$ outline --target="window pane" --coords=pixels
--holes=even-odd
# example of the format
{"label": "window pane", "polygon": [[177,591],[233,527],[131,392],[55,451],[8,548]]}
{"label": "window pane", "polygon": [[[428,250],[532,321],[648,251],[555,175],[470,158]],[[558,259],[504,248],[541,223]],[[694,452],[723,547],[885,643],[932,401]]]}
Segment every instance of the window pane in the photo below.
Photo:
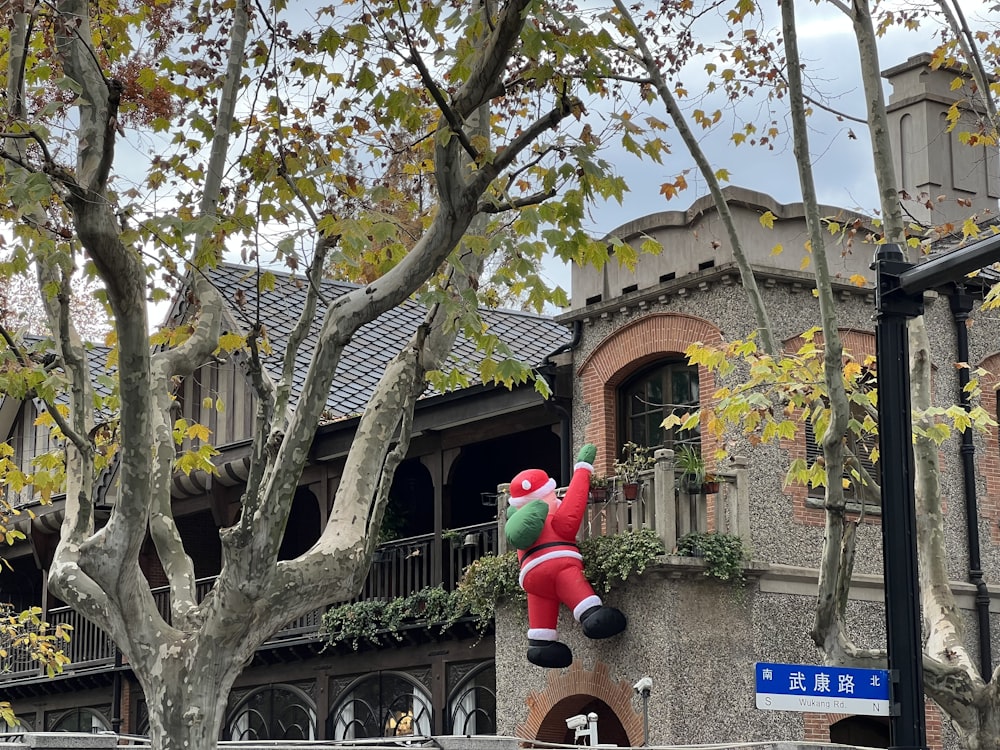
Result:
{"label": "window pane", "polygon": [[672,361],[654,367],[640,373],[623,385],[620,391],[620,423],[625,434],[621,436],[621,442],[630,441],[646,447],[671,447],[678,441],[701,443],[697,430],[680,433],[675,428],[663,429],[661,424],[665,417],[671,414],[683,415],[688,413],[698,406],[698,369],[681,361]]}
{"label": "window pane", "polygon": [[664,403],[664,392],[662,379],[658,377],[654,377],[648,381],[647,396],[647,401],[650,406],[656,405]]}
{"label": "window pane", "polygon": [[641,445],[648,445],[648,441],[646,427],[644,420],[641,416],[632,420],[633,427],[630,431],[630,435],[629,439]]}

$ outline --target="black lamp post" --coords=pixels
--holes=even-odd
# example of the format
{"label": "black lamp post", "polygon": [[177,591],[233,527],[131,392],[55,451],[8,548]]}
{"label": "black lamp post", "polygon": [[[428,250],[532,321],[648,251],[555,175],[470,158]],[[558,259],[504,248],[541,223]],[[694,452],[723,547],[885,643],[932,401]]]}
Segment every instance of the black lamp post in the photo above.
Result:
{"label": "black lamp post", "polygon": [[922,658],[916,541],[916,528],[907,321],[923,313],[923,291],[963,279],[966,275],[1000,260],[1000,236],[995,236],[917,266],[906,262],[902,250],[896,245],[882,245],[875,254],[876,286],[876,339],[880,448],[882,472],[882,521],[887,637],[889,668],[894,676],[891,728],[892,748],[924,750],[927,746],[923,700]]}

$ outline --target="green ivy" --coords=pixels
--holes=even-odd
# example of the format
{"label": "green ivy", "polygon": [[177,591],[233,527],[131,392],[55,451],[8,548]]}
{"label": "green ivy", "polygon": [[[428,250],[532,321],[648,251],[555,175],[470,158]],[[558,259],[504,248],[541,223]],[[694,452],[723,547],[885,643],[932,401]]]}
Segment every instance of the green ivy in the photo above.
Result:
{"label": "green ivy", "polygon": [[706,563],[705,575],[724,581],[731,581],[741,586],[744,582],[744,561],[747,556],[747,551],[741,538],[733,535],[716,533],[692,532],[680,538],[677,544],[677,553],[682,556],[701,557]]}
{"label": "green ivy", "polygon": [[474,617],[481,632],[493,620],[496,603],[509,602],[523,604],[527,599],[518,582],[519,572],[519,565],[516,552],[510,551],[500,556],[488,555],[478,559],[467,568],[458,586],[456,593],[469,614]]}
{"label": "green ivy", "polygon": [[406,597],[387,600],[375,599],[343,604],[330,608],[323,616],[320,632],[328,645],[349,644],[356,651],[364,641],[378,647],[403,640],[402,630],[405,626],[419,624],[439,627],[442,633],[466,614],[454,592],[448,592],[439,586],[420,590]]}
{"label": "green ivy", "polygon": [[665,553],[662,542],[653,529],[642,529],[614,535],[593,537],[582,542],[580,546],[584,560],[586,576],[598,593],[607,593],[615,586],[626,581],[631,576],[640,574],[659,556]]}
{"label": "green ivy", "polygon": [[[484,634],[493,621],[496,604],[502,602],[524,603],[525,595],[518,583],[519,565],[514,551],[499,556],[487,555],[477,560],[467,568],[455,591],[449,592],[440,587],[426,588],[406,597],[389,600],[369,600],[339,605],[328,610],[323,617],[321,633],[328,645],[349,644],[356,651],[363,642],[379,646],[401,641],[403,627],[416,624],[437,628],[442,634],[462,618],[469,618],[479,634]],[[656,557],[665,553],[662,544],[653,530],[643,530],[589,539],[581,544],[586,574],[597,592],[606,593],[633,575],[641,574]]]}

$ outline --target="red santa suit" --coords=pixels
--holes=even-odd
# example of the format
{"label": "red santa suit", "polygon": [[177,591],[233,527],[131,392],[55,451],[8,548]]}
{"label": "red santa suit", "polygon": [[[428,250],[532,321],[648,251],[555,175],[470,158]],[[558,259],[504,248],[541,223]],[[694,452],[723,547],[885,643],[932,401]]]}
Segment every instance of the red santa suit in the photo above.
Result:
{"label": "red santa suit", "polygon": [[526,550],[517,550],[521,569],[518,581],[527,594],[529,627],[528,634],[529,640],[556,641],[559,604],[564,603],[578,622],[582,614],[595,607],[600,607],[603,603],[584,576],[582,559],[576,540],[583,518],[589,494],[589,479],[594,467],[587,462],[576,463],[572,479],[562,500],[556,499],[555,484],[543,471],[535,469],[523,471],[512,480],[510,504],[518,508],[532,500],[543,500],[550,506],[538,539]]}

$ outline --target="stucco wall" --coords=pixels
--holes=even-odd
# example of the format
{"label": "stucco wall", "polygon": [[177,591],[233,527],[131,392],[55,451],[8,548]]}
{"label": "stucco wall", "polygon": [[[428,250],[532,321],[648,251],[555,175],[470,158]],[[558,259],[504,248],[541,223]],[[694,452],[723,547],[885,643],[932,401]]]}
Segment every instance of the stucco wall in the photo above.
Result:
{"label": "stucco wall", "polygon": [[[653,687],[649,702],[649,744],[684,744],[803,739],[803,717],[798,713],[757,711],[755,703],[753,664],[757,661],[815,663],[815,651],[805,635],[810,625],[811,597],[758,594],[752,584],[741,590],[697,576],[676,578],[652,572],[607,597],[607,602],[621,608],[629,618],[629,627],[622,635],[605,642],[589,642],[566,613],[560,623],[560,636],[573,650],[575,658],[591,671],[599,661],[608,665],[611,678],[633,684],[643,676],[652,677]],[[515,734],[525,719],[530,695],[546,690],[547,671],[529,665],[524,659],[526,622],[522,611],[507,607],[497,616],[497,662],[498,734]],[[872,608],[863,615],[873,633],[880,632],[879,612]],[[631,709],[642,714],[642,700],[635,694]]]}
{"label": "stucco wall", "polygon": [[[498,733],[531,737],[531,714],[560,709],[556,704],[572,692],[560,678],[577,671],[588,678],[606,668],[608,682],[632,685],[646,675],[654,680],[649,703],[649,743],[653,745],[707,743],[817,740],[815,726],[826,727],[844,716],[758,710],[755,706],[754,663],[759,661],[816,664],[821,662],[809,636],[815,602],[815,578],[794,585],[773,570],[748,581],[744,590],[707,579],[698,572],[672,564],[667,560],[605,597],[606,602],[622,609],[629,618],[629,628],[621,635],[607,641],[588,641],[565,610],[562,614],[558,635],[572,648],[576,662],[571,670],[544,670],[530,665],[525,658],[527,624],[524,609],[505,605],[497,612],[496,627]],[[857,591],[847,613],[858,646],[876,648],[884,645],[884,609],[878,598],[878,582],[872,582],[870,591]],[[927,717],[931,748],[958,748],[957,737],[932,706]],[[642,700],[633,690],[626,713],[642,716]],[[999,646],[1000,619],[995,613],[993,647]],[[813,737],[807,733],[806,721],[813,723]],[[589,683],[579,691],[593,690]]]}

